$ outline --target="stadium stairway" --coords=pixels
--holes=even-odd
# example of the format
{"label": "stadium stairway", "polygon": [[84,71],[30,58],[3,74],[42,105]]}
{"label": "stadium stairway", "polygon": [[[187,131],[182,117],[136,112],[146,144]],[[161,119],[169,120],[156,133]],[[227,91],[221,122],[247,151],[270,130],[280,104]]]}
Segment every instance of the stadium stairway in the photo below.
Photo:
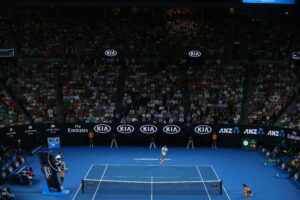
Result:
{"label": "stadium stairway", "polygon": [[251,87],[251,83],[250,79],[251,75],[251,67],[248,65],[246,65],[246,74],[244,83],[243,87],[243,91],[242,108],[241,123],[244,124],[245,124],[247,123],[247,119],[250,111],[249,106],[250,106],[249,101],[251,94],[253,91],[253,89]]}
{"label": "stadium stairway", "polygon": [[300,82],[298,82],[297,87],[298,88],[296,94],[292,99],[291,97],[290,103],[289,101],[288,106],[285,106],[287,107],[282,110],[284,111],[282,111],[277,119],[274,124],[277,126],[282,126],[284,125],[280,123],[284,116],[287,112],[291,111],[292,108],[293,110],[294,103],[295,105],[297,99],[300,99]]}
{"label": "stadium stairway", "polygon": [[10,88],[6,87],[3,81],[5,80],[0,80],[0,88],[3,88],[5,91],[6,89],[6,91],[11,98],[14,99],[17,104],[17,106],[22,113],[23,113],[25,117],[25,121],[30,121],[32,124],[32,119],[31,119],[29,114],[26,109],[16,97],[13,93]]}
{"label": "stadium stairway", "polygon": [[122,102],[124,93],[124,89],[125,81],[128,77],[128,66],[124,63],[125,64],[121,64],[121,69],[119,74],[120,74],[118,79],[117,86],[116,107],[116,111],[117,113],[121,113],[122,109]]}

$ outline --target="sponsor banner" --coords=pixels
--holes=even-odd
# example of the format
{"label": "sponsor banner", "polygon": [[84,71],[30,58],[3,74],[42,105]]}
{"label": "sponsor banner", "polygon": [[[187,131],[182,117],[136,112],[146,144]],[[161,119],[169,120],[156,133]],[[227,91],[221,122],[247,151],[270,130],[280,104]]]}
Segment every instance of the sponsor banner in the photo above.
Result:
{"label": "sponsor banner", "polygon": [[163,132],[167,134],[171,134],[171,135],[180,133],[181,129],[178,125],[167,125],[163,127]]}
{"label": "sponsor banner", "polygon": [[202,135],[209,134],[212,132],[212,127],[207,125],[198,125],[200,126],[196,126],[194,129],[195,133]]}
{"label": "sponsor banner", "polygon": [[48,149],[59,149],[60,147],[60,137],[48,137],[47,140],[48,145]]}
{"label": "sponsor banner", "polygon": [[196,58],[201,57],[202,53],[198,50],[192,50],[188,52],[189,57]]}
{"label": "sponsor banner", "polygon": [[53,134],[59,133],[61,129],[57,127],[57,124],[49,124],[51,125],[47,125],[49,126],[45,128],[47,129],[43,129],[48,133]]}
{"label": "sponsor banner", "polygon": [[34,128],[33,125],[27,125],[23,128],[25,128],[24,132],[26,136],[31,136],[37,134],[37,129]]}
{"label": "sponsor banner", "polygon": [[240,127],[236,126],[232,126],[234,127],[220,127],[217,132],[219,134],[231,134],[236,135],[240,134]]}
{"label": "sponsor banner", "polygon": [[104,124],[98,124],[94,126],[93,130],[97,133],[106,134],[104,133],[109,133],[112,129],[110,125]]}
{"label": "sponsor banner", "polygon": [[74,124],[74,126],[72,127],[68,127],[67,129],[67,133],[81,134],[84,133],[82,134],[87,134],[89,132],[88,128],[84,128],[83,125],[79,124]]}
{"label": "sponsor banner", "polygon": [[265,134],[265,130],[263,128],[259,127],[260,128],[246,128],[243,132],[244,135],[263,135]]}
{"label": "sponsor banner", "polygon": [[108,57],[113,57],[117,56],[118,53],[117,50],[113,49],[108,49],[104,51],[104,55]]}
{"label": "sponsor banner", "polygon": [[289,134],[287,134],[287,139],[293,140],[300,141],[300,136],[299,132],[293,131]]}
{"label": "sponsor banner", "polygon": [[[272,126],[239,125],[218,125],[200,124],[191,126],[187,126],[180,124],[173,124],[169,125],[159,124],[141,124],[137,123],[131,124],[123,124],[115,123],[111,124],[95,123],[83,123],[61,124],[54,123],[52,124],[37,124],[0,128],[0,140],[15,145],[18,138],[22,139],[23,143],[29,146],[35,142],[34,138],[37,136],[41,137],[46,145],[48,137],[61,137],[61,145],[70,144],[82,144],[87,141],[87,133],[92,130],[95,134],[95,140],[103,141],[104,142],[110,140],[112,132],[121,136],[122,140],[135,142],[144,141],[149,141],[148,135],[155,135],[155,138],[164,142],[169,140],[171,144],[174,142],[183,143],[182,137],[192,135],[195,137],[209,137],[214,132],[223,137],[220,138],[228,137],[243,138],[253,138],[258,137],[264,141],[276,141],[283,137],[292,140],[296,140],[300,141],[300,136],[297,130],[288,129]],[[234,141],[228,140],[229,143]],[[170,139],[169,136],[173,136]]]}
{"label": "sponsor banner", "polygon": [[285,137],[286,134],[284,130],[282,129],[280,130],[270,130],[267,132],[267,136],[278,137]]}
{"label": "sponsor banner", "polygon": [[13,127],[10,127],[6,133],[6,135],[8,138],[12,138],[16,136],[17,133]]}
{"label": "sponsor banner", "polygon": [[157,126],[148,124],[144,125],[142,125],[139,130],[140,130],[141,133],[148,134],[152,134],[156,133],[158,129]]}
{"label": "sponsor banner", "polygon": [[133,133],[135,129],[134,126],[127,124],[122,124],[118,126],[117,127],[117,132],[123,134],[129,134]]}
{"label": "sponsor banner", "polygon": [[242,141],[242,148],[248,150],[256,150],[257,146],[257,140],[254,138],[243,138]]}

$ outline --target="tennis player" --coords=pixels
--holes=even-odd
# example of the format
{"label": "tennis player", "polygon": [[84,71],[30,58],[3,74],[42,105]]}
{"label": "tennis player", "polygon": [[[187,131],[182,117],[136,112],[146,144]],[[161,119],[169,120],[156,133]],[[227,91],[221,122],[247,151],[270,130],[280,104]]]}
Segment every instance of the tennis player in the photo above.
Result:
{"label": "tennis player", "polygon": [[166,145],[164,145],[161,150],[161,159],[160,164],[164,163],[166,156],[166,152],[167,154],[168,149]]}
{"label": "tennis player", "polygon": [[245,184],[243,184],[243,191],[244,197],[248,197],[252,196],[252,192],[250,188],[250,187]]}

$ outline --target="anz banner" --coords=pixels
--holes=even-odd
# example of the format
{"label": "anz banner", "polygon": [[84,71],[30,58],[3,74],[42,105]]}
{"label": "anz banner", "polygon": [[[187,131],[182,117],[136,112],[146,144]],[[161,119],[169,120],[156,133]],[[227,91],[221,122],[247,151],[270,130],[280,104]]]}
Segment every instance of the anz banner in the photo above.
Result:
{"label": "anz banner", "polygon": [[72,145],[85,144],[87,141],[87,135],[89,131],[95,132],[95,141],[101,143],[107,143],[111,138],[112,133],[115,133],[118,139],[127,142],[134,144],[143,141],[149,141],[149,138],[154,137],[159,139],[162,141],[167,141],[177,143],[184,143],[187,137],[192,135],[195,139],[199,138],[200,141],[210,140],[210,139],[212,133],[217,133],[220,140],[231,138],[229,142],[232,141],[247,137],[248,138],[257,138],[261,141],[267,141],[278,140],[283,138],[300,141],[300,136],[299,131],[272,126],[239,125],[230,125],[226,124],[222,125],[215,125],[201,124],[192,126],[188,126],[180,124],[170,124],[166,125],[162,124],[120,124],[116,123],[112,124],[106,124],[100,123],[96,124],[90,123],[80,123],[66,124],[55,123],[51,124],[37,124],[0,128],[0,140],[10,144],[16,145],[17,139],[21,139],[24,145],[29,147],[34,145],[37,137],[41,137],[44,138],[45,142],[48,137],[60,137],[62,145]]}

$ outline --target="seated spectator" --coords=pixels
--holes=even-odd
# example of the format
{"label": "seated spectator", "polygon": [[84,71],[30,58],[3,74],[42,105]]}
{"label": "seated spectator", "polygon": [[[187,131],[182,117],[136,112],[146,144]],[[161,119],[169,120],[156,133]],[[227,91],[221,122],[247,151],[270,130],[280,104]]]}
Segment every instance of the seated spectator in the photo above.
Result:
{"label": "seated spectator", "polygon": [[14,194],[12,194],[10,188],[5,186],[1,186],[0,189],[0,199],[3,200],[12,200],[14,198]]}
{"label": "seated spectator", "polygon": [[25,184],[32,185],[33,181],[34,174],[33,171],[32,167],[27,168],[29,169],[23,171],[21,176],[22,180],[22,183]]}

